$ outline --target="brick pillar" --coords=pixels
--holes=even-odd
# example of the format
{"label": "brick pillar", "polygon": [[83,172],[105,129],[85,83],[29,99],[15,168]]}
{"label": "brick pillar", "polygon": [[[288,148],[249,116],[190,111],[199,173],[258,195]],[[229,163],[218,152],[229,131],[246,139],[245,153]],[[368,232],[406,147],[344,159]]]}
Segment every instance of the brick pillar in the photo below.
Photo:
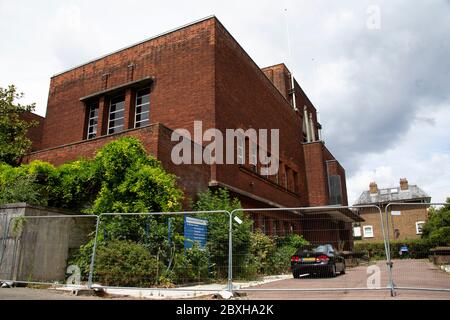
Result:
{"label": "brick pillar", "polygon": [[98,121],[97,136],[102,136],[107,134],[108,119],[109,107],[108,102],[105,98],[104,96],[101,96],[99,100],[99,106]]}
{"label": "brick pillar", "polygon": [[128,88],[125,93],[125,97],[124,116],[124,130],[130,129],[134,128],[134,102],[132,89]]}

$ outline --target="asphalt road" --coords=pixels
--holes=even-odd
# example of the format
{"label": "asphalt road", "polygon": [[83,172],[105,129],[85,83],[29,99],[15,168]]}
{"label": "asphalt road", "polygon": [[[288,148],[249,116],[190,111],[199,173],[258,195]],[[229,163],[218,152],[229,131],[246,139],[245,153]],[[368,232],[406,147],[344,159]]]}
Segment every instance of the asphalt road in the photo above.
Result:
{"label": "asphalt road", "polygon": [[[346,291],[322,292],[312,291],[308,292],[292,291],[244,291],[249,299],[279,299],[283,300],[292,299],[311,299],[315,300],[328,299],[338,300],[345,299],[441,299],[450,300],[450,292],[433,292],[402,290],[397,290],[395,298],[392,298],[389,291],[380,291],[376,290],[364,291]],[[397,287],[430,288],[443,288],[450,289],[450,276],[439,269],[427,260],[394,260],[393,275],[394,282]],[[302,288],[306,289],[319,288],[367,288],[368,278],[373,275],[373,271],[368,273],[368,266],[360,266],[353,268],[348,268],[345,275],[340,275],[335,278],[317,278],[307,277],[299,279],[293,278],[274,282],[254,287],[251,289],[297,289]],[[380,287],[386,287],[388,283],[388,274],[385,260],[374,264],[379,267],[380,273]],[[373,282],[368,282],[373,285]]]}

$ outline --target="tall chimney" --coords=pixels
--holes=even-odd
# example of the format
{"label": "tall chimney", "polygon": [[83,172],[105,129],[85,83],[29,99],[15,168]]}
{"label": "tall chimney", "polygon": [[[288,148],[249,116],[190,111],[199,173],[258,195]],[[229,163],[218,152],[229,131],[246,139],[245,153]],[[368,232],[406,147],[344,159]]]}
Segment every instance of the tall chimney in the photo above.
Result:
{"label": "tall chimney", "polygon": [[370,194],[378,194],[378,190],[376,182],[371,182],[369,186]]}
{"label": "tall chimney", "polygon": [[401,178],[400,181],[400,189],[403,190],[407,190],[409,189],[408,180],[405,178]]}

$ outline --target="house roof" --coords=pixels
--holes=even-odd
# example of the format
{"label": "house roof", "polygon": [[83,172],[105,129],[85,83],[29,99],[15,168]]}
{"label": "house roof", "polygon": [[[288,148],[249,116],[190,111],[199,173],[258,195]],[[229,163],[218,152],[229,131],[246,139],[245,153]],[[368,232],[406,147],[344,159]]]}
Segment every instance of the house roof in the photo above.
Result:
{"label": "house roof", "polygon": [[426,202],[430,202],[431,198],[429,195],[416,185],[409,185],[408,190],[402,190],[398,187],[379,189],[377,193],[371,195],[370,191],[364,191],[357,200],[354,205],[364,205],[381,203],[398,202],[410,202],[415,201],[422,200]]}

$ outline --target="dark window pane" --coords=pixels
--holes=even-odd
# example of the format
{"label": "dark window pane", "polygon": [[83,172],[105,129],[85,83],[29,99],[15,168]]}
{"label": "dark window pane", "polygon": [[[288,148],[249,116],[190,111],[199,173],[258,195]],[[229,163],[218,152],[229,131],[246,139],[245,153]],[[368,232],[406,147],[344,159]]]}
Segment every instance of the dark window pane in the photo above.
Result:
{"label": "dark window pane", "polygon": [[119,112],[111,113],[110,116],[110,120],[119,119],[117,118],[122,118],[124,115],[124,111],[117,111]]}

